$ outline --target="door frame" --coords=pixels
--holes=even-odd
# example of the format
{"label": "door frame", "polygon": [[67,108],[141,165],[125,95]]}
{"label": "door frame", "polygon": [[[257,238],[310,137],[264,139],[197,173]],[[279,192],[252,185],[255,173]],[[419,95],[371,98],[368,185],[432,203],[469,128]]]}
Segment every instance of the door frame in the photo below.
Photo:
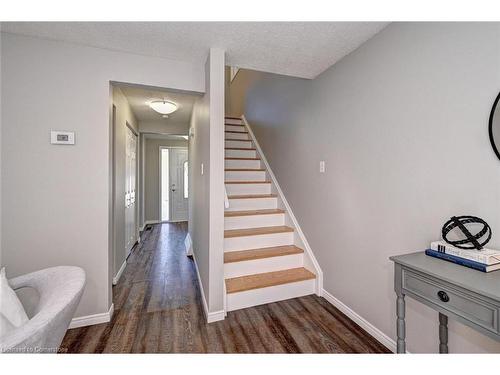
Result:
{"label": "door frame", "polygon": [[[159,183],[158,190],[159,194],[158,217],[159,218],[158,223],[167,223],[182,222],[186,220],[176,220],[178,221],[171,220],[172,215],[172,209],[170,199],[170,193],[169,196],[169,220],[165,221],[162,220],[162,175],[163,175],[162,168],[162,160],[161,155],[162,149],[183,149],[187,151],[189,156],[189,148],[185,146],[159,146],[159,152],[158,150],[159,158]],[[169,165],[170,163],[170,153],[169,155]],[[169,167],[169,174],[170,172],[170,165]],[[187,161],[189,162],[189,157]],[[189,169],[189,163],[188,167]],[[169,189],[170,192],[170,186]],[[170,183],[170,178],[169,181]]]}

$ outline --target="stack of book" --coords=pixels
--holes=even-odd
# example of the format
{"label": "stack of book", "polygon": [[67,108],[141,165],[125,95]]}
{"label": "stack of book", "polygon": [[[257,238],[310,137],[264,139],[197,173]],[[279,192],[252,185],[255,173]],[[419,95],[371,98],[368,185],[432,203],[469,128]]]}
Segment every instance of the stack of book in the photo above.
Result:
{"label": "stack of book", "polygon": [[491,272],[500,269],[500,251],[498,250],[485,249],[479,250],[472,249],[470,250],[457,248],[443,241],[436,241],[431,243],[431,248],[425,251],[426,255],[445,260],[484,272]]}

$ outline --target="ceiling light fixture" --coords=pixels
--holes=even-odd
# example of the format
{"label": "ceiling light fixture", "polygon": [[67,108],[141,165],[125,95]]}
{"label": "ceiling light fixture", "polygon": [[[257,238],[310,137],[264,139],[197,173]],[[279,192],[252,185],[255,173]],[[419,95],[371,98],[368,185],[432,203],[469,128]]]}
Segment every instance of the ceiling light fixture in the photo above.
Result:
{"label": "ceiling light fixture", "polygon": [[176,103],[166,100],[154,100],[149,103],[150,108],[159,113],[163,115],[167,115],[172,113],[174,112],[178,109],[178,105]]}

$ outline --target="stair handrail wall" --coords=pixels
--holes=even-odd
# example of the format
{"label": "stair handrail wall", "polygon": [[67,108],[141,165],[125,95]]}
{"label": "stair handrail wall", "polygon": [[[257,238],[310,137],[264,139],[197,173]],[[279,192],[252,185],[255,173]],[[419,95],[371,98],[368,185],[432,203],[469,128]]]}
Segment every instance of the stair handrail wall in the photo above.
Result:
{"label": "stair handrail wall", "polygon": [[261,159],[264,164],[274,186],[284,206],[303,245],[304,254],[309,260],[311,265],[314,269],[314,273],[316,274],[316,294],[321,297],[323,293],[323,273],[315,256],[289,204],[263,152],[254,134],[252,129],[244,115],[241,116],[242,120],[248,131],[250,136]]}

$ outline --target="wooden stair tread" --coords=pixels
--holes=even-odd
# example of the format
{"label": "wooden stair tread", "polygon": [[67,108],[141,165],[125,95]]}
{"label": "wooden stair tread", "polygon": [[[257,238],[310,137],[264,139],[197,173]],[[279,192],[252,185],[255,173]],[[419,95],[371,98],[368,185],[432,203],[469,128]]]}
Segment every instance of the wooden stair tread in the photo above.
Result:
{"label": "wooden stair tread", "polygon": [[270,184],[271,182],[272,181],[267,181],[263,180],[265,181],[225,181],[225,184]]}
{"label": "wooden stair tread", "polygon": [[234,133],[245,134],[249,132],[247,131],[227,131],[226,129],[225,133]]}
{"label": "wooden stair tread", "polygon": [[250,151],[254,151],[257,149],[255,148],[246,148],[230,147],[225,147],[225,150],[241,150]]}
{"label": "wooden stair tread", "polygon": [[225,217],[230,217],[249,216],[262,215],[283,214],[285,211],[282,209],[261,209],[257,210],[253,210],[233,211],[225,211],[224,214]]}
{"label": "wooden stair tread", "polygon": [[236,139],[230,138],[226,138],[225,141],[231,141],[246,142],[252,142],[252,140]]}
{"label": "wooden stair tread", "polygon": [[225,126],[238,126],[245,127],[245,125],[241,124],[237,124],[225,123]]}
{"label": "wooden stair tread", "polygon": [[313,279],[315,279],[315,275],[311,272],[301,266],[300,268],[296,268],[279,271],[251,275],[226,279],[225,281],[226,285],[226,290],[228,294],[263,288]]}
{"label": "wooden stair tread", "polygon": [[273,198],[277,197],[277,194],[248,194],[244,195],[230,195],[229,194],[228,199],[258,199]]}
{"label": "wooden stair tread", "polygon": [[290,255],[303,253],[303,250],[293,245],[286,246],[280,246],[264,248],[260,248],[248,250],[236,251],[224,252],[224,263],[231,263],[252,260],[268,258],[273,257]]}
{"label": "wooden stair tread", "polygon": [[235,157],[225,157],[225,160],[261,160],[261,159],[256,157],[254,158]]}
{"label": "wooden stair tread", "polygon": [[224,238],[229,238],[251,236],[273,234],[283,233],[294,232],[294,229],[288,226],[276,226],[264,227],[250,228],[240,229],[224,230]]}
{"label": "wooden stair tread", "polygon": [[227,172],[265,172],[266,170],[267,169],[259,168],[225,168],[224,171]]}
{"label": "wooden stair tread", "polygon": [[241,120],[241,117],[235,117],[229,116],[225,116],[225,120],[226,119]]}

